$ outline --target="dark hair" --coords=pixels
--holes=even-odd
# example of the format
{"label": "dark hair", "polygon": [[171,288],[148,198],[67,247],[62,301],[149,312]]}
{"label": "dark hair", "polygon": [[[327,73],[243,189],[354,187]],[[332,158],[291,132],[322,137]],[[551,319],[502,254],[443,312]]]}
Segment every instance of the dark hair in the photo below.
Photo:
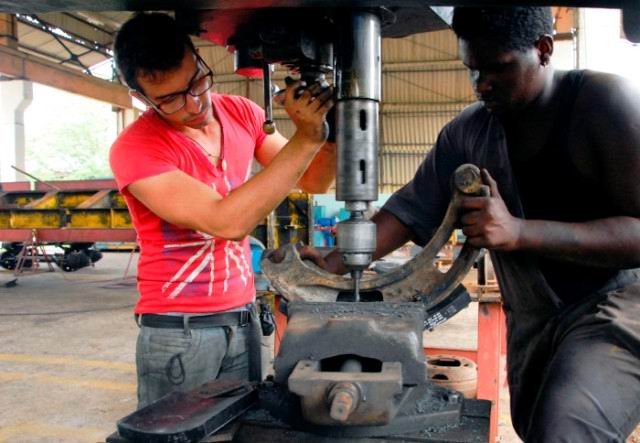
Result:
{"label": "dark hair", "polygon": [[123,24],[116,36],[114,43],[114,50],[116,66],[126,84],[132,89],[141,90],[136,78],[137,74],[150,75],[160,72],[167,72],[179,67],[185,54],[185,50],[191,49],[195,52],[194,46],[187,32],[179,26],[171,16],[160,13],[137,13],[133,17]]}
{"label": "dark hair", "polygon": [[468,41],[479,39],[483,39],[493,42],[502,50],[514,50],[523,51],[531,48],[540,37],[553,34],[553,19],[550,7],[514,7],[492,8],[468,7],[456,7],[454,11],[452,27],[458,38]]}

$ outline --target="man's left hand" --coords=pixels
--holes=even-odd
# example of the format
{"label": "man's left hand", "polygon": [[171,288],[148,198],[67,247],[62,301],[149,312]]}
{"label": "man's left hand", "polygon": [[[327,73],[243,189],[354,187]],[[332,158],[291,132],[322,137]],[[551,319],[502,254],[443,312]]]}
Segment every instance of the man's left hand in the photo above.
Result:
{"label": "man's left hand", "polygon": [[461,207],[464,213],[460,220],[467,240],[472,246],[505,251],[512,251],[517,249],[524,220],[512,216],[506,206],[498,190],[497,184],[486,169],[482,169],[482,181],[489,186],[491,193],[490,197],[462,197],[461,202]]}

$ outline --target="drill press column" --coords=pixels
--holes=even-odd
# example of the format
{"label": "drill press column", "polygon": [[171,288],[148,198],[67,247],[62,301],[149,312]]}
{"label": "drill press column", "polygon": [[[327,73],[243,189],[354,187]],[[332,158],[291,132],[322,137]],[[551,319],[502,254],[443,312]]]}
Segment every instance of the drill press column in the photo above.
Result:
{"label": "drill press column", "polygon": [[381,96],[381,29],[379,17],[371,11],[354,11],[344,19],[335,47],[336,51],[335,83],[337,88],[336,117],[338,155],[336,197],[338,201],[345,201],[345,208],[351,212],[350,218],[337,225],[337,244],[345,265],[349,270],[354,281],[354,293],[357,302],[359,298],[359,281],[363,271],[371,262],[376,246],[376,226],[364,216],[369,203],[378,199],[377,166],[379,135],[379,103]]}

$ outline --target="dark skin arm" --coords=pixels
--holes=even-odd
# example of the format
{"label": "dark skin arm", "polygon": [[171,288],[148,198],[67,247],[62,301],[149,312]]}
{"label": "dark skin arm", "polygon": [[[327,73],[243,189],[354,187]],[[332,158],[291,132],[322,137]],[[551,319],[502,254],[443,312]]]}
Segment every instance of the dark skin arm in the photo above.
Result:
{"label": "dark skin arm", "polygon": [[506,251],[526,251],[569,263],[596,267],[619,268],[631,268],[640,266],[640,187],[637,183],[637,175],[640,170],[640,105],[638,97],[618,78],[600,74],[592,75],[585,84],[585,91],[575,105],[581,118],[572,131],[585,136],[573,138],[585,152],[577,151],[578,158],[587,159],[579,168],[586,174],[598,180],[610,198],[619,215],[602,219],[579,223],[570,223],[542,220],[526,220],[513,217],[506,208],[496,184],[487,172],[483,170],[483,179],[491,188],[492,196],[487,198],[468,197],[463,200],[463,207],[470,211],[461,218],[465,234],[474,246]]}

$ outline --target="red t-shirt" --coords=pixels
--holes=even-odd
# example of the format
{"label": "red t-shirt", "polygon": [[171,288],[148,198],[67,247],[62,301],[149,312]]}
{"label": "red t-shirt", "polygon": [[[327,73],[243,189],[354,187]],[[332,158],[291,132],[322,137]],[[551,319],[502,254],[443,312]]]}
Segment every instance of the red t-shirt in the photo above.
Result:
{"label": "red t-shirt", "polygon": [[222,130],[221,161],[215,167],[196,143],[172,127],[150,109],[124,130],[112,146],[110,153],[110,164],[119,188],[127,203],[141,248],[138,269],[138,288],[140,297],[135,309],[135,313],[155,313],[178,312],[196,313],[217,312],[239,307],[253,301],[255,292],[248,237],[241,241],[234,241],[213,237],[207,234],[173,225],[159,218],[128,192],[127,186],[138,180],[171,171],[180,170],[213,188],[224,197],[233,189],[243,184],[249,178],[255,152],[263,143],[265,135],[262,129],[265,114],[256,104],[242,97],[212,94],[212,104]]}

